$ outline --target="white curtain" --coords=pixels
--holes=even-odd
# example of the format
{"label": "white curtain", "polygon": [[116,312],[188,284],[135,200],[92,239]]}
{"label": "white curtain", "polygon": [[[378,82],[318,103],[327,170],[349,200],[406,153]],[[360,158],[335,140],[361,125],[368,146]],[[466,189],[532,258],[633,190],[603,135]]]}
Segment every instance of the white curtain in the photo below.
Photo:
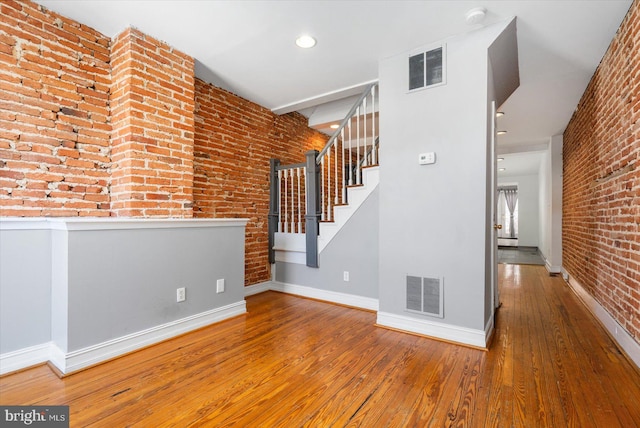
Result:
{"label": "white curtain", "polygon": [[507,207],[509,211],[509,226],[510,238],[516,238],[514,218],[515,210],[517,202],[517,188],[504,188],[503,191],[505,198]]}
{"label": "white curtain", "polygon": [[498,238],[518,238],[517,215],[517,186],[505,186],[498,188],[497,215],[498,220],[503,227],[498,230]]}
{"label": "white curtain", "polygon": [[506,203],[504,193],[502,190],[498,190],[497,207],[497,222],[503,226],[501,229],[498,229],[498,238],[505,238],[507,229],[504,219],[505,219],[506,209]]}

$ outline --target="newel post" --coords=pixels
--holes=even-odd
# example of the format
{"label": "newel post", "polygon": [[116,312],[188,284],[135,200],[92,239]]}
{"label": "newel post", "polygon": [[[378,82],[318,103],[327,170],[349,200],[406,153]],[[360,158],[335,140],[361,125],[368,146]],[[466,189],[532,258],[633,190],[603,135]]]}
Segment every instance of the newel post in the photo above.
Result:
{"label": "newel post", "polygon": [[275,240],[275,234],[278,230],[279,210],[279,206],[278,202],[279,198],[278,191],[278,168],[280,164],[280,160],[271,158],[270,161],[270,191],[269,202],[268,225],[269,264],[275,263],[275,252],[274,248]]}
{"label": "newel post", "polygon": [[320,168],[316,161],[319,152],[316,150],[306,152],[306,213],[305,217],[306,237],[306,266],[318,268],[318,248],[319,220],[321,215],[320,196]]}

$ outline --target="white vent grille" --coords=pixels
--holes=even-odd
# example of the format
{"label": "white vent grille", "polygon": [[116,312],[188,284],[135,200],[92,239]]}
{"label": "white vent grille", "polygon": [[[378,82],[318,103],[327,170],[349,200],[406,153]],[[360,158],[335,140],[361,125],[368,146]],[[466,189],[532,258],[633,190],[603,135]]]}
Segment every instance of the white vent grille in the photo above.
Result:
{"label": "white vent grille", "polygon": [[432,278],[406,275],[406,310],[410,312],[416,312],[432,316],[443,317],[443,282],[442,278]]}

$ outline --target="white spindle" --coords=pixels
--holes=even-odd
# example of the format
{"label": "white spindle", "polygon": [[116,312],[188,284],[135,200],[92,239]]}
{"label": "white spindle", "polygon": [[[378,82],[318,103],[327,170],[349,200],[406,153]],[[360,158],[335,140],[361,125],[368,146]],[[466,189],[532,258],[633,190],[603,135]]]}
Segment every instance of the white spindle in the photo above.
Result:
{"label": "white spindle", "polygon": [[335,193],[334,206],[340,203],[339,198],[339,191],[338,168],[339,164],[338,151],[338,140],[336,139],[334,143],[334,168],[335,186],[334,184],[335,189]]}
{"label": "white spindle", "polygon": [[278,178],[278,232],[282,232],[282,184],[282,170],[278,170],[277,172]]}
{"label": "white spindle", "polygon": [[364,147],[364,156],[363,163],[364,167],[369,165],[368,161],[367,146],[367,133],[368,135],[367,126],[367,99],[366,95],[363,101],[363,105],[364,113],[363,117],[364,123],[364,129],[363,127],[364,135],[363,141]]}
{"label": "white spindle", "polygon": [[301,197],[301,189],[300,178],[301,168],[296,168],[297,176],[297,190],[298,212],[298,229],[297,233],[302,233],[302,220],[301,222],[302,217],[301,212],[302,214]]}
{"label": "white spindle", "polygon": [[290,172],[291,184],[291,233],[295,233],[296,232],[295,227],[295,209],[294,188],[294,171],[292,167],[289,171]]}
{"label": "white spindle", "polygon": [[324,167],[325,163],[324,161],[325,157],[321,157],[321,166],[320,170],[321,180],[320,190],[321,198],[321,221],[325,221],[325,216],[326,214],[325,209],[325,205],[324,178]]}
{"label": "white spindle", "polygon": [[375,99],[376,91],[376,86],[373,86],[371,90],[372,98],[372,164],[375,165],[377,164],[376,145],[376,141],[375,143],[376,138],[375,119],[375,105],[376,97]]}
{"label": "white spindle", "polygon": [[288,189],[288,172],[286,169],[283,174],[284,178],[284,229],[284,233],[288,233],[289,232],[288,211],[288,199],[287,195]]}
{"label": "white spindle", "polygon": [[[305,210],[305,214],[306,216],[307,198],[306,185],[307,187],[306,178],[306,167],[303,167],[302,170],[302,175],[305,181],[305,186],[304,199],[305,204],[304,206]],[[302,229],[301,230],[302,232]]]}
{"label": "white spindle", "polygon": [[348,126],[348,139],[349,145],[348,143],[349,148],[348,152],[349,160],[349,185],[353,185],[353,177],[352,158],[353,160],[352,153],[352,148],[351,127],[351,119],[349,119]]}
{"label": "white spindle", "polygon": [[357,110],[356,137],[357,158],[356,169],[356,184],[361,184],[360,173],[360,105],[357,109]]}
{"label": "white spindle", "polygon": [[[327,220],[330,221],[332,220],[331,194],[331,151],[330,149],[326,152],[327,164],[327,186],[326,190],[327,194]],[[324,189],[321,190],[324,191]]]}
{"label": "white spindle", "polygon": [[344,126],[341,130],[342,151],[343,155],[343,175],[342,198],[342,202],[346,204],[346,194],[347,190],[346,187],[348,183],[348,173],[345,168],[346,164],[347,166],[347,161],[345,157],[345,145],[344,130]]}

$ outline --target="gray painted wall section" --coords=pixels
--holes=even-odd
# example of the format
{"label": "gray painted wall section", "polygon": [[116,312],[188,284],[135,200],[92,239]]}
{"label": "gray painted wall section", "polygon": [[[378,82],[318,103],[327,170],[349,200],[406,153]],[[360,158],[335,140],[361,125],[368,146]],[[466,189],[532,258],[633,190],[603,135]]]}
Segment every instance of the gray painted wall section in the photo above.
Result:
{"label": "gray painted wall section", "polygon": [[[276,281],[291,284],[307,286],[319,289],[378,299],[378,255],[379,249],[378,228],[379,198],[378,189],[375,189],[322,252],[319,256],[319,268],[311,268],[300,264],[281,262],[276,262]],[[349,281],[345,282],[342,275],[345,270],[349,272]]]}
{"label": "gray painted wall section", "polygon": [[68,273],[69,259],[68,236],[67,231],[55,229],[51,231],[52,240],[51,253],[52,266],[51,277],[51,339],[56,346],[65,354],[68,350],[68,315],[69,309],[68,286]]}
{"label": "gray painted wall section", "polygon": [[[148,221],[87,219],[57,219],[32,222],[19,219],[0,219],[0,355],[52,342],[64,353],[77,350],[244,301],[244,220],[152,220]],[[177,287],[186,287],[186,302],[176,303]],[[216,279],[225,279],[225,292],[216,294]]]}
{"label": "gray painted wall section", "polygon": [[[244,274],[244,227],[215,228],[69,231],[68,330],[68,351],[72,351],[243,300]],[[186,286],[186,302],[176,303],[176,289]],[[224,293],[216,294],[216,280],[224,278],[227,285]]]}
{"label": "gray painted wall section", "polygon": [[0,230],[0,354],[49,342],[51,337],[51,236],[49,230]]}
{"label": "gray painted wall section", "polygon": [[[431,45],[386,59],[380,62],[380,124],[381,153],[380,180],[380,311],[418,319],[481,330],[485,328],[486,259],[487,157],[487,90],[488,68],[487,48],[507,25],[500,24],[447,40],[447,85],[408,93],[407,63],[409,55],[436,47]],[[407,274],[420,276],[444,278],[444,320],[411,313],[405,311],[405,279]],[[418,165],[418,154],[435,151],[437,161],[434,165]]]}

